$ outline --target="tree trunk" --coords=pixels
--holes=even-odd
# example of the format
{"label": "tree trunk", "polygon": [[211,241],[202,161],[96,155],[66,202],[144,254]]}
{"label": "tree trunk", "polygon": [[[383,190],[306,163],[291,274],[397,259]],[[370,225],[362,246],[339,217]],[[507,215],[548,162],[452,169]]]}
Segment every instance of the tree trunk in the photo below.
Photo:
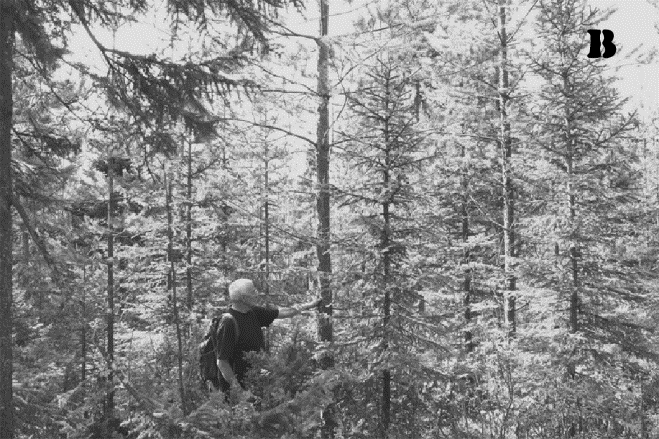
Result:
{"label": "tree trunk", "polygon": [[[467,243],[469,236],[469,220],[467,204],[467,184],[466,175],[463,175],[461,184],[463,193],[463,198],[461,208],[461,232],[463,244]],[[472,320],[471,307],[471,270],[467,269],[464,274],[463,287],[463,300],[465,324],[470,325]],[[474,347],[473,342],[473,335],[470,329],[464,330],[464,348],[466,352],[472,352]],[[465,248],[464,253],[464,264],[468,265],[471,257],[469,249]],[[464,156],[464,147],[463,149],[463,158]]]}
{"label": "tree trunk", "polygon": [[645,407],[644,400],[646,396],[645,391],[645,386],[642,377],[640,380],[640,395],[639,408],[640,426],[639,439],[648,439],[648,429],[646,412]]}
{"label": "tree trunk", "polygon": [[[387,201],[383,206],[384,228],[383,237],[381,242],[383,254],[383,288],[384,292],[383,311],[383,329],[384,339],[383,348],[386,352],[388,349],[388,330],[391,314],[390,274],[391,264],[391,256],[388,248],[390,240],[390,219],[389,204]],[[381,402],[382,412],[382,438],[385,439],[388,437],[391,418],[391,373],[389,369],[385,368],[382,373],[382,398]],[[388,171],[385,174],[385,187],[388,187]]]}
{"label": "tree trunk", "polygon": [[[329,75],[329,46],[327,41],[329,18],[329,7],[328,0],[320,0],[321,17],[320,22],[320,37],[316,40],[319,47],[318,68],[318,82],[317,87],[320,103],[318,110],[319,116],[317,130],[316,156],[317,194],[318,233],[317,246],[318,270],[322,301],[318,318],[318,330],[320,340],[324,342],[333,342],[332,307],[330,235],[329,151],[330,147],[329,128],[329,110],[330,98]],[[323,438],[334,438],[335,423],[332,404],[323,410],[323,423],[321,434]],[[333,354],[326,352],[319,360],[320,365],[324,370],[333,367],[334,363]]]}
{"label": "tree trunk", "polygon": [[[383,311],[383,329],[385,357],[389,346],[388,341],[389,324],[391,315],[391,299],[390,292],[392,287],[391,282],[391,255],[390,251],[391,231],[390,198],[386,198],[382,205],[382,214],[384,223],[381,242],[381,250],[383,253],[383,283],[382,288],[384,292]],[[388,437],[391,418],[391,373],[389,369],[385,368],[382,373],[382,399],[381,403],[382,409],[382,439],[386,439]],[[391,159],[389,127],[389,118],[384,118],[384,136],[385,158],[383,177],[383,190],[388,191],[390,187],[390,177]],[[384,113],[389,115],[390,91],[389,75],[387,76],[385,86],[385,106]]]}
{"label": "tree trunk", "polygon": [[502,165],[503,205],[504,275],[505,282],[504,291],[504,321],[509,335],[514,335],[516,330],[516,309],[514,292],[516,288],[516,279],[513,272],[514,242],[514,221],[513,188],[510,167],[511,148],[510,127],[507,111],[507,104],[509,100],[509,83],[507,61],[507,45],[508,47],[506,28],[506,0],[499,0],[499,18],[498,23],[500,43],[499,52],[499,89],[500,137],[499,141]]}
{"label": "tree trunk", "polygon": [[188,138],[187,165],[187,185],[186,222],[186,278],[187,300],[187,305],[188,311],[192,311],[193,301],[192,278],[192,141]]}
{"label": "tree trunk", "polygon": [[[25,262],[25,264],[29,264],[30,258],[29,233],[27,225],[23,222],[21,224],[21,231],[22,247],[23,259]],[[22,201],[25,203],[25,200]]]}
{"label": "tree trunk", "polygon": [[[262,191],[263,201],[263,222],[264,244],[265,249],[263,259],[265,264],[264,269],[265,272],[263,277],[264,281],[264,293],[266,297],[266,301],[269,302],[269,283],[270,265],[269,267],[270,250],[269,246],[270,242],[270,233],[269,222],[270,218],[269,211],[269,151],[267,139],[264,139],[264,179]],[[266,352],[270,352],[270,332],[269,328],[265,328],[264,332]]]}
{"label": "tree trunk", "polygon": [[[569,217],[570,237],[569,252],[571,276],[570,297],[570,332],[575,333],[579,331],[578,318],[578,303],[579,299],[578,290],[578,246],[575,237],[576,200],[574,186],[574,140],[571,133],[572,125],[569,105],[565,106],[565,115],[566,129],[565,138],[566,144],[567,186],[569,209]],[[567,71],[563,75],[563,85],[566,96],[569,96],[570,89]]]}
{"label": "tree trunk", "polygon": [[167,254],[170,265],[169,276],[172,295],[171,297],[172,303],[173,315],[177,340],[177,353],[178,379],[179,391],[181,402],[181,409],[185,415],[189,414],[183,378],[183,348],[181,328],[179,317],[177,298],[177,286],[176,269],[173,244],[173,226],[172,203],[172,191],[173,189],[172,180],[165,169],[166,200],[167,222],[168,226],[167,230],[168,242]]}
{"label": "tree trunk", "polygon": [[12,379],[13,374],[12,325],[12,220],[11,209],[12,191],[11,168],[11,132],[13,113],[12,81],[14,34],[14,1],[1,1],[0,6],[0,164],[0,426],[2,426],[3,438],[14,439],[14,413]]}
{"label": "tree trunk", "polygon": [[269,151],[267,141],[267,139],[265,144],[264,179],[264,229],[265,253],[264,257],[265,265],[265,283],[264,288],[266,296],[269,294],[269,276],[270,268],[269,264],[270,252],[270,238],[269,221],[270,217],[269,212]]}
{"label": "tree trunk", "polygon": [[107,297],[106,320],[107,325],[106,329],[107,339],[107,358],[106,358],[108,373],[106,384],[105,418],[104,420],[105,438],[110,439],[112,436],[112,429],[114,414],[114,394],[115,390],[114,385],[114,238],[113,221],[114,163],[114,159],[110,153],[111,149],[108,147],[108,156],[107,160],[108,168],[108,204],[107,221],[108,239],[107,243],[108,247],[107,254]]}
{"label": "tree trunk", "polygon": [[[570,107],[566,102],[565,111],[565,133],[566,151],[567,185],[569,213],[569,251],[571,278],[570,286],[569,321],[569,329],[570,333],[575,333],[579,331],[578,316],[578,306],[579,299],[578,288],[578,244],[574,235],[575,234],[576,200],[574,188],[574,140],[571,133],[571,122]],[[568,76],[567,72],[563,72],[563,85],[566,96],[569,96],[570,90]],[[569,430],[569,437],[574,437],[577,433],[577,424],[573,421]],[[572,379],[576,377],[574,364],[568,364],[568,372]],[[577,396],[576,403],[578,408],[581,404],[581,399]],[[582,422],[582,417],[579,413],[579,426]]]}
{"label": "tree trunk", "polygon": [[87,325],[86,300],[86,265],[83,264],[83,276],[82,291],[81,314],[81,381],[85,382],[86,376],[87,337],[86,331]]}

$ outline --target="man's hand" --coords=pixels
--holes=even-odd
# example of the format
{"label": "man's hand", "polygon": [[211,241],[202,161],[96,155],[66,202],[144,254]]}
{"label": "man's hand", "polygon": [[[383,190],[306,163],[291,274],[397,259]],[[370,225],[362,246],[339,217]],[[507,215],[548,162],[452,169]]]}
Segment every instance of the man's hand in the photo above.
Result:
{"label": "man's hand", "polygon": [[303,311],[318,307],[321,304],[322,300],[321,298],[317,298],[311,302],[304,304],[292,307],[279,308],[278,318],[282,319],[285,318],[289,318],[298,315],[302,311]]}
{"label": "man's hand", "polygon": [[312,301],[308,303],[299,306],[300,311],[301,310],[309,310],[314,308],[318,308],[319,306],[322,302],[322,298],[317,298]]}

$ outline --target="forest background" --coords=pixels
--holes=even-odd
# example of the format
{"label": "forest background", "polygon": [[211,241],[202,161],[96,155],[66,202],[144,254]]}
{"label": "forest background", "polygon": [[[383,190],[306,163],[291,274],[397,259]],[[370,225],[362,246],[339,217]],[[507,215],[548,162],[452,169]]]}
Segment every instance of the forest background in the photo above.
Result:
{"label": "forest background", "polygon": [[[149,1],[24,0],[0,2],[0,432],[3,438],[567,438],[659,438],[659,380],[657,374],[657,233],[659,226],[659,158],[656,83],[625,92],[629,80],[615,76],[631,66],[656,66],[652,46],[640,49],[613,25],[619,52],[611,59],[590,59],[587,29],[608,28],[617,15],[580,0],[511,0],[316,2],[168,0]],[[256,355],[252,386],[256,402],[230,401],[205,391],[199,380],[196,349],[213,316],[227,308],[227,285],[237,277],[252,277],[271,304],[283,306],[322,296],[320,310],[276,324],[267,331],[267,353]],[[158,28],[160,45],[138,41],[143,53],[118,44],[123,29]],[[81,33],[92,44],[91,56],[77,46]],[[635,0],[650,12],[658,5]]]}

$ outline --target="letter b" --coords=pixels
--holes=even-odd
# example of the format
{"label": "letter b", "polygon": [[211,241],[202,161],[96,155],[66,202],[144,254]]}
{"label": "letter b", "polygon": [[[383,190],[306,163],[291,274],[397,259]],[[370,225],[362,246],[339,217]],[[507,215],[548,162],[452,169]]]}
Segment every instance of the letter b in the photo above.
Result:
{"label": "letter b", "polygon": [[[591,29],[587,31],[591,37],[590,44],[590,50],[587,56],[589,58],[600,58],[598,57],[609,58],[614,56],[617,50],[616,46],[613,42],[614,34],[611,30],[605,29],[601,31],[598,29]],[[603,57],[600,50],[600,45],[604,45],[605,52]],[[602,33],[604,37],[602,42],[600,44],[600,33]]]}

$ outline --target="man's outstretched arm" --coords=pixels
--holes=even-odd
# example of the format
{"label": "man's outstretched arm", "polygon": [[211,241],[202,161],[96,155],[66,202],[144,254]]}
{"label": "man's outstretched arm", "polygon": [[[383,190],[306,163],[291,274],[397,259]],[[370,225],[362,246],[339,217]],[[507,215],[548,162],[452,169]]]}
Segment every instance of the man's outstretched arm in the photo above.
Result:
{"label": "man's outstretched arm", "polygon": [[277,318],[280,319],[289,318],[299,314],[302,311],[311,309],[317,307],[321,303],[322,299],[318,298],[310,302],[292,307],[285,307],[279,308],[279,314]]}

